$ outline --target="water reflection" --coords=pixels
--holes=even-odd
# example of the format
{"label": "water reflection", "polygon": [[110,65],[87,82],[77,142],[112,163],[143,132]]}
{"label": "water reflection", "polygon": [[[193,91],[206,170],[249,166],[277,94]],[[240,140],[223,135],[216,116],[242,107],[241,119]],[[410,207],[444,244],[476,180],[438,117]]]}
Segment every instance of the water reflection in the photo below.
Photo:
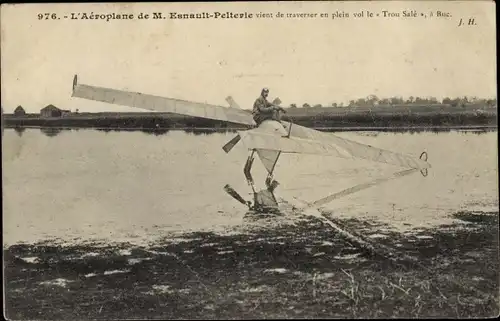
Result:
{"label": "water reflection", "polygon": [[101,131],[107,133],[113,130],[112,128],[97,128],[94,130]]}
{"label": "water reflection", "polygon": [[[172,131],[184,132],[195,136],[216,134],[235,133],[239,130],[246,130],[243,128],[158,128],[115,128],[111,127],[91,128],[72,128],[50,127],[41,127],[40,130],[43,134],[49,137],[55,137],[63,131],[77,131],[81,129],[89,130],[93,130],[106,133],[112,132],[141,132],[150,135],[159,136],[166,135]],[[354,132],[360,135],[366,135],[375,136],[382,133],[386,133],[410,135],[426,133],[438,134],[455,132],[462,133],[469,133],[479,135],[485,134],[497,131],[497,127],[463,129],[445,128],[367,128],[363,129],[355,128],[322,127],[313,129],[320,131],[331,133],[337,133]],[[20,137],[27,128],[18,126],[13,128]]]}
{"label": "water reflection", "polygon": [[150,129],[144,128],[146,129],[142,129],[141,132],[145,133],[145,134],[158,136],[167,134],[170,130],[171,129],[162,128]]}
{"label": "water reflection", "polygon": [[16,133],[17,133],[20,138],[24,132],[25,132],[26,128],[22,127],[18,127],[14,128],[14,129]]}
{"label": "water reflection", "polygon": [[383,128],[369,127],[360,129],[355,127],[349,128],[330,127],[328,128],[315,128],[316,130],[333,133],[338,132],[368,132],[385,133],[404,134],[408,134],[433,133],[437,134],[446,133],[457,132],[481,134],[486,133],[495,132],[498,128],[495,126],[483,128],[481,127],[467,129],[467,128],[439,127],[411,127],[405,128],[389,127]]}
{"label": "water reflection", "polygon": [[186,128],[182,130],[184,131],[184,132],[195,135],[208,135],[216,133],[224,133],[228,131],[226,129],[206,128]]}
{"label": "water reflection", "polygon": [[63,129],[59,128],[49,127],[43,127],[39,129],[43,134],[49,137],[54,137],[58,135],[62,132]]}
{"label": "water reflection", "polygon": [[[208,128],[178,128],[174,129],[168,128],[143,128],[139,129],[131,128],[120,128],[107,127],[103,128],[84,128],[87,130],[93,130],[106,133],[113,132],[141,132],[148,135],[152,135],[156,136],[167,135],[171,131],[186,132],[184,133],[195,135],[197,136],[202,135],[208,135],[224,133],[235,133],[238,129],[230,129]],[[82,128],[71,128],[49,127],[41,127],[40,130],[43,134],[49,137],[53,137],[58,135],[63,131],[77,131]],[[14,129],[18,135],[22,135],[26,129],[25,127],[16,127],[12,129]]]}
{"label": "water reflection", "polygon": [[464,133],[469,133],[473,134],[480,135],[486,134],[497,130],[490,129],[492,130],[484,129],[482,130],[461,130],[457,132]]}
{"label": "water reflection", "polygon": [[[124,239],[128,241],[133,237],[146,241],[163,235],[166,231],[214,229],[241,224],[247,208],[225,193],[222,187],[229,183],[246,199],[250,198],[251,190],[244,178],[242,168],[248,153],[244,145],[239,145],[227,155],[221,148],[233,135],[213,130],[171,130],[161,136],[136,130],[132,132],[103,134],[113,129],[100,130],[82,129],[78,132],[62,129],[33,129],[27,128],[20,138],[14,129],[6,129],[3,144],[4,188],[8,201],[4,207],[6,240],[13,241],[57,237],[67,239],[74,238]],[[447,223],[447,214],[463,208],[476,210],[498,205],[497,136],[491,132],[485,135],[485,131],[461,133],[457,131],[439,134],[430,132],[415,135],[373,132],[336,133],[340,137],[407,154],[419,155],[425,149],[433,167],[426,179],[416,174],[365,190],[327,204],[327,209],[340,216],[363,218],[372,217],[402,229],[408,224],[415,226]],[[276,179],[281,183],[275,196],[288,200],[314,201],[355,186],[383,178],[399,170],[391,166],[362,160],[288,154],[283,156],[276,168]],[[262,165],[256,162],[253,173],[257,183],[263,183],[267,173]]]}

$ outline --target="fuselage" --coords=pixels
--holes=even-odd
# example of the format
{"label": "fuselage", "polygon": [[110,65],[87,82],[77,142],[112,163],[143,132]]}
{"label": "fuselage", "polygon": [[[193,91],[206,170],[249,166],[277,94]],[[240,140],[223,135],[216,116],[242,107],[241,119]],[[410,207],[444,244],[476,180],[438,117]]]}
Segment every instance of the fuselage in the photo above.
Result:
{"label": "fuselage", "polygon": [[[278,121],[274,120],[265,120],[258,126],[256,130],[257,130],[272,134],[278,134],[282,136],[287,135],[288,133],[287,129],[284,128],[283,124]],[[284,125],[289,126],[288,122]]]}

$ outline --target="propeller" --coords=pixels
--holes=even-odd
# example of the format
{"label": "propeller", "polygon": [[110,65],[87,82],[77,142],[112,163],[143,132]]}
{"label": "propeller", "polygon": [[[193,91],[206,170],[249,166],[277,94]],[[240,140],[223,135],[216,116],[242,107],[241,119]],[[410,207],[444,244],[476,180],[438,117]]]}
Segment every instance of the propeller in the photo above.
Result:
{"label": "propeller", "polygon": [[227,153],[239,142],[241,138],[239,134],[233,138],[227,143],[222,147],[225,152]]}
{"label": "propeller", "polygon": [[241,195],[236,192],[229,184],[227,184],[224,186],[224,190],[230,195],[244,205],[250,207],[251,203],[249,201],[245,201]]}

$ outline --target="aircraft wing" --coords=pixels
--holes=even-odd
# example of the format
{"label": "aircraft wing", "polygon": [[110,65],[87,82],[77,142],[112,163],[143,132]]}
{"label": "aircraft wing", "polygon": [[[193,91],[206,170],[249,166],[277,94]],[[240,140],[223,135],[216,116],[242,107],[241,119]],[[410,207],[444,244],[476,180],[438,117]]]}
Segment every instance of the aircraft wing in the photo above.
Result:
{"label": "aircraft wing", "polygon": [[[346,158],[357,158],[399,166],[399,167],[410,168],[422,170],[432,166],[426,161],[417,157],[381,149],[342,138],[330,133],[321,132],[310,128],[292,124],[290,137],[287,137],[280,131],[271,132],[258,128],[246,131],[240,131],[239,135],[243,144],[249,149],[263,150],[271,152],[313,154]],[[283,122],[289,127],[290,123]]]}
{"label": "aircraft wing", "polygon": [[240,109],[188,101],[151,95],[114,89],[81,84],[77,84],[77,76],[75,75],[73,82],[73,86],[72,97],[76,97],[96,101],[125,106],[160,112],[171,113],[202,118],[217,120],[232,123],[250,126],[256,125],[250,112]]}

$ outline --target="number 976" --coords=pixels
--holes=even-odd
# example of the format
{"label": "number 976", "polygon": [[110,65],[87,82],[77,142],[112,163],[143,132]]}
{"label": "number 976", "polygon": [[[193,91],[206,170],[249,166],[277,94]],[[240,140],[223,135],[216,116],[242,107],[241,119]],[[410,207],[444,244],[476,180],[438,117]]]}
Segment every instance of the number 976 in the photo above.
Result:
{"label": "number 976", "polygon": [[57,15],[54,13],[40,13],[36,16],[38,16],[38,20],[47,20],[51,19],[53,20],[57,19]]}

